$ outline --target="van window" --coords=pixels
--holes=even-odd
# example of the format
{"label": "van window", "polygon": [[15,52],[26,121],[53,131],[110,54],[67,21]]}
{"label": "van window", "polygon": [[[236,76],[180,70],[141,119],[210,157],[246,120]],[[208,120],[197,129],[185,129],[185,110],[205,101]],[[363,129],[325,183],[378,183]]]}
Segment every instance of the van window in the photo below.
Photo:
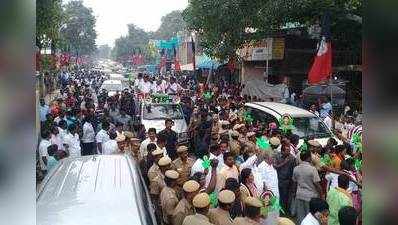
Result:
{"label": "van window", "polygon": [[277,123],[277,121],[275,117],[270,114],[267,113],[258,109],[250,107],[246,107],[246,111],[250,113],[254,120],[253,123],[255,123],[259,122],[268,126],[269,123],[273,122]]}
{"label": "van window", "polygon": [[293,118],[293,124],[295,128],[292,132],[296,134],[301,138],[325,138],[330,137],[332,136],[330,132],[326,126],[321,120],[319,117],[295,117],[297,118]]}

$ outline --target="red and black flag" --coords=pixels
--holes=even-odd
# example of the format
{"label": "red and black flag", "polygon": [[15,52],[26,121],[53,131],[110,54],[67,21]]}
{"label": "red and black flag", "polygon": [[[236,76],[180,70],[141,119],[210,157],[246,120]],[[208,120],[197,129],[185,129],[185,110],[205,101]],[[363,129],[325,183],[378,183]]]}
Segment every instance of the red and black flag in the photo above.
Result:
{"label": "red and black flag", "polygon": [[330,15],[327,11],[323,16],[322,20],[321,29],[321,37],[317,47],[317,53],[315,57],[314,61],[308,75],[308,84],[317,84],[330,78],[332,71],[332,48],[331,43],[330,20]]}

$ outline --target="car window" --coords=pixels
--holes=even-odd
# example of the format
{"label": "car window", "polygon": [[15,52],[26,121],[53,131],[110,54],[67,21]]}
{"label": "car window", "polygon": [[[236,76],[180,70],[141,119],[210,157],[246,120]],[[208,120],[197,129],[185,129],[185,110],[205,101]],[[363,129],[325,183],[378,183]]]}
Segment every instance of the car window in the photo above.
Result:
{"label": "car window", "polygon": [[122,85],[120,84],[103,84],[101,88],[106,90],[109,91],[122,91]]}
{"label": "car window", "polygon": [[254,120],[253,123],[255,123],[259,122],[268,126],[269,123],[273,122],[277,123],[277,121],[275,117],[270,114],[269,114],[265,112],[255,108],[248,107],[247,106],[246,111],[250,113]]}
{"label": "car window", "polygon": [[324,138],[331,137],[331,133],[330,132],[326,126],[321,120],[319,117],[313,116],[315,117],[299,117],[293,118],[293,124],[295,128],[294,127],[293,133],[296,134],[302,138]]}
{"label": "car window", "polygon": [[153,105],[148,105],[144,106],[143,111],[143,119],[148,120],[157,120],[169,118],[172,119],[183,119],[183,115],[182,110],[180,106],[176,104],[151,104]]}

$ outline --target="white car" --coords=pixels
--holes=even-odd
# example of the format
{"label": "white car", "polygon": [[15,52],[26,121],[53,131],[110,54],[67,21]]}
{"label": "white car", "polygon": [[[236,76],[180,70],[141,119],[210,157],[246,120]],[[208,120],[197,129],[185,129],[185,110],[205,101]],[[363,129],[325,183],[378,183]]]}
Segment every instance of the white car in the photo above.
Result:
{"label": "white car", "polygon": [[338,142],[339,144],[343,143],[336,137],[335,137],[331,131],[322,120],[322,119],[307,110],[286,104],[279,103],[275,102],[252,102],[250,103],[246,103],[245,106],[246,111],[250,113],[254,120],[267,124],[274,122],[278,124],[279,119],[285,114],[289,114],[293,119],[293,123],[294,127],[293,133],[300,137],[299,146],[301,146],[305,138],[314,137],[322,146],[326,145],[329,138],[334,137]]}
{"label": "white car", "polygon": [[118,80],[106,80],[102,83],[101,88],[101,89],[105,89],[108,93],[108,96],[112,96],[116,94],[116,92],[122,92],[123,90],[123,86],[122,81]]}
{"label": "white car", "polygon": [[188,140],[188,132],[187,134],[188,127],[181,107],[179,104],[169,103],[143,103],[141,106],[140,116],[141,124],[143,124],[146,130],[150,128],[155,128],[157,133],[161,131],[161,130],[165,129],[165,119],[168,118],[172,119],[174,122],[174,126],[171,128],[178,134],[178,143],[186,143]]}
{"label": "white car", "polygon": [[77,157],[70,157],[60,160],[57,166],[51,170],[40,185],[38,191],[36,201],[36,224],[41,225],[135,225],[153,225],[157,224],[151,200],[144,179],[137,162],[130,156],[126,154],[117,154],[113,155],[96,155]]}

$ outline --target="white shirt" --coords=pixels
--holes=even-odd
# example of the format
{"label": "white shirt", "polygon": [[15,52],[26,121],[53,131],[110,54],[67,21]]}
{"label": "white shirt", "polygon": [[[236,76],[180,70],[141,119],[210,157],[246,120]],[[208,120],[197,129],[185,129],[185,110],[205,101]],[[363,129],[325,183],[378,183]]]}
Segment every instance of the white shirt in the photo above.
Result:
{"label": "white shirt", "polygon": [[134,87],[138,89],[139,90],[141,90],[141,84],[143,83],[143,79],[136,79],[134,82]]}
{"label": "white shirt", "polygon": [[116,141],[117,140],[110,140],[106,142],[105,142],[102,147],[102,151],[104,155],[116,154],[118,151],[118,145]]}
{"label": "white shirt", "polygon": [[51,144],[56,144],[58,146],[58,150],[62,150],[64,149],[63,142],[60,136],[60,134],[54,135],[55,134],[51,134],[51,138],[50,140]]}
{"label": "white shirt", "polygon": [[168,95],[169,94],[173,94],[177,93],[177,92],[180,88],[180,86],[176,83],[172,83],[174,84],[170,84],[167,90]]}
{"label": "white shirt", "polygon": [[149,138],[146,139],[141,143],[140,148],[140,153],[142,158],[146,157],[148,153],[147,148],[148,144],[152,143],[156,145],[156,140],[157,142],[156,137],[154,141],[150,141],[152,140]]}
{"label": "white shirt", "polygon": [[211,153],[210,154],[209,158],[210,160],[213,159],[217,159],[218,161],[217,170],[216,168],[217,173],[221,170],[224,165],[224,163],[223,154],[220,154],[217,156]]}
{"label": "white shirt", "polygon": [[[202,166],[203,160],[204,159],[198,158],[193,165],[191,169],[191,175],[192,177],[195,173],[200,172],[204,173],[205,171],[204,167]],[[206,180],[205,187],[207,187],[209,185],[211,177],[212,172],[211,167],[209,167],[208,172],[206,176]]]}
{"label": "white shirt", "polygon": [[61,129],[63,128],[58,127],[59,134],[58,134],[62,142],[63,142],[64,138],[67,133],[67,130]]}
{"label": "white shirt", "polygon": [[106,130],[102,129],[97,133],[96,138],[95,138],[97,143],[102,143],[102,144],[109,140],[110,140],[109,136]]}
{"label": "white shirt", "polygon": [[258,190],[263,190],[263,186],[265,182],[265,184],[269,190],[271,190],[275,196],[279,198],[279,192],[278,181],[277,172],[275,168],[264,161],[262,161],[258,166],[253,169],[255,175],[256,173],[258,178],[259,183],[256,183]]}
{"label": "white shirt", "polygon": [[310,213],[308,213],[301,223],[300,225],[320,225],[320,224],[316,218]]}
{"label": "white shirt", "polygon": [[74,135],[70,133],[67,133],[64,138],[63,142],[68,145],[69,155],[71,157],[76,157],[81,156],[81,148],[80,143],[79,136],[76,132]]}
{"label": "white shirt", "polygon": [[91,143],[95,141],[95,132],[91,123],[85,122],[83,126],[83,135],[81,139],[83,143]]}
{"label": "white shirt", "polygon": [[47,167],[42,159],[42,157],[48,157],[48,153],[47,149],[51,144],[49,140],[43,139],[42,139],[39,145],[39,154],[40,158],[39,160],[40,166],[42,170],[47,170]]}
{"label": "white shirt", "polygon": [[143,81],[141,85],[141,92],[145,94],[150,93],[152,85],[149,81],[147,82]]}
{"label": "white shirt", "polygon": [[[325,175],[325,179],[328,181],[327,186],[327,190],[329,190],[332,188],[338,187],[338,177],[339,175],[335,173],[329,172],[331,173],[329,173]],[[357,191],[358,189],[358,187],[354,182],[350,181],[349,182],[349,187],[347,190],[347,192],[352,193],[352,191]],[[350,177],[355,180],[356,180],[355,176],[349,172],[347,171],[344,172],[350,173]]]}

